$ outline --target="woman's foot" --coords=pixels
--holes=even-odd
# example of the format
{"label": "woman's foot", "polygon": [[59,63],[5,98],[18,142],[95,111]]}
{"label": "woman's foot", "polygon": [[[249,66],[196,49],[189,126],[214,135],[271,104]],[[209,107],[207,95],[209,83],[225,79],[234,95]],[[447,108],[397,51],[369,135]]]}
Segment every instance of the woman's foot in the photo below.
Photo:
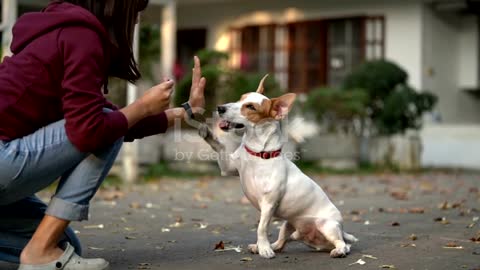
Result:
{"label": "woman's foot", "polygon": [[[22,262],[18,269],[21,270],[50,270],[54,269],[65,270],[105,270],[109,268],[109,264],[106,260],[98,258],[99,259],[86,259],[79,256],[74,252],[74,248],[68,243],[66,245],[65,251],[60,250],[62,252],[59,257],[47,262],[39,263],[37,259],[36,263],[32,263]],[[46,257],[44,257],[40,260],[46,260]],[[55,251],[51,253],[57,253]],[[25,256],[28,254],[25,252]]]}
{"label": "woman's foot", "polygon": [[46,264],[56,260],[60,258],[64,251],[58,247],[48,248],[44,248],[37,246],[32,245],[30,242],[24,249],[21,254],[20,259],[21,264],[33,265],[37,265]]}

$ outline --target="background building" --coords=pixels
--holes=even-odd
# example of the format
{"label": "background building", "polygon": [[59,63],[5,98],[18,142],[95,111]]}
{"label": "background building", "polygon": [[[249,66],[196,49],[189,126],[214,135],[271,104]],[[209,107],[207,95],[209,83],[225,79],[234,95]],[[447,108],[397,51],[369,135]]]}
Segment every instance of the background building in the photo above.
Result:
{"label": "background building", "polygon": [[[439,101],[434,113],[426,117],[426,124],[421,133],[423,144],[422,165],[428,166],[480,168],[480,102],[479,1],[463,0],[300,0],[293,1],[284,0],[151,0],[151,7],[144,13],[143,22],[160,24],[161,38],[161,49],[160,70],[163,75],[172,75],[175,60],[180,65],[187,65],[195,52],[205,47],[230,53],[230,66],[240,69],[274,74],[283,88],[302,93],[321,85],[335,86],[340,84],[345,75],[363,61],[373,59],[387,59],[397,63],[409,73],[409,84],[420,91],[428,90],[438,95]],[[16,0],[2,0],[7,8],[3,15],[8,25],[3,35],[4,47],[10,41],[8,21],[16,17],[11,13],[16,13]],[[38,9],[49,1],[18,0],[18,13]]]}

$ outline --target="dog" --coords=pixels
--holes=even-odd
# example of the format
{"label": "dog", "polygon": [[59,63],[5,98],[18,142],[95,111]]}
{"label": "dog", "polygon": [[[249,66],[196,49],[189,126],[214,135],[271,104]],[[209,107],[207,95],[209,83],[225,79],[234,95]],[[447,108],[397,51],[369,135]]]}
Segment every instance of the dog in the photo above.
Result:
{"label": "dog", "polygon": [[[214,150],[230,156],[224,160],[219,162],[223,175],[238,172],[245,195],[255,208],[260,211],[260,219],[257,231],[257,243],[248,246],[250,252],[259,254],[265,258],[275,258],[275,252],[281,252],[288,241],[301,241],[308,246],[317,250],[329,250],[331,257],[336,258],[345,257],[350,251],[351,244],[358,241],[356,237],[343,231],[341,214],[318,184],[306,175],[291,161],[281,154],[282,148],[286,141],[286,136],[283,122],[289,113],[296,98],[295,94],[291,93],[285,94],[279,97],[270,99],[263,95],[265,76],[261,81],[256,92],[245,93],[238,102],[221,105],[217,109],[220,119],[219,128],[225,131],[234,130],[234,135],[228,135],[221,141],[204,125],[198,132]],[[279,232],[278,240],[271,245],[268,239],[268,226],[274,217],[284,220]],[[229,141],[232,136],[238,137],[239,133],[243,134],[240,144],[236,141]]]}

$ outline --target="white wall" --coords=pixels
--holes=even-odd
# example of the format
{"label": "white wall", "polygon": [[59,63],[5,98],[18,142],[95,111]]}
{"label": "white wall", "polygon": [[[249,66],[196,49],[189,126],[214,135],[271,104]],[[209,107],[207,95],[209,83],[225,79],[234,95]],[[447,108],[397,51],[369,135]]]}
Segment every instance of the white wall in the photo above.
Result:
{"label": "white wall", "polygon": [[226,34],[229,27],[251,24],[274,23],[284,23],[301,20],[362,15],[386,15],[386,57],[402,66],[410,75],[410,83],[415,87],[420,88],[421,84],[421,25],[422,21],[421,2],[410,0],[393,1],[373,0],[321,0],[299,0],[295,1],[281,0],[246,0],[237,2],[179,6],[178,15],[178,28],[190,28],[205,27],[209,30],[208,47],[223,50],[228,49],[228,38]]}
{"label": "white wall", "polygon": [[458,39],[459,65],[458,69],[459,85],[461,89],[474,89],[479,87],[479,37],[479,19],[473,15],[461,17],[460,28],[458,34]]}
{"label": "white wall", "polygon": [[421,135],[423,144],[422,161],[422,166],[427,167],[441,167],[450,168],[454,167],[459,168],[480,169],[480,126],[460,125],[442,125],[440,126],[427,126],[422,130]]}
{"label": "white wall", "polygon": [[[470,25],[465,25],[465,19],[451,14],[439,14],[430,9],[427,5],[423,7],[422,39],[423,50],[422,67],[422,89],[429,90],[438,95],[439,99],[437,109],[440,114],[443,124],[450,124],[456,123],[467,124],[480,124],[480,100],[467,92],[461,89],[462,82],[474,66],[478,64],[478,53],[471,48],[475,46],[479,44],[465,44],[466,39],[473,40],[478,38],[478,33],[475,33]],[[469,52],[465,51],[466,47],[470,48]],[[469,58],[466,62],[464,58]]]}

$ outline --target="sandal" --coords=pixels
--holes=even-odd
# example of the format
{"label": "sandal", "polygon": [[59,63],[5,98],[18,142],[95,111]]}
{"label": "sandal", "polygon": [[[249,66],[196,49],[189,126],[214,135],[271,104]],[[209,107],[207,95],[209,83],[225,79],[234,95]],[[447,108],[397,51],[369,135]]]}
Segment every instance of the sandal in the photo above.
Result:
{"label": "sandal", "polygon": [[67,242],[66,248],[63,254],[57,260],[47,264],[37,265],[32,265],[20,264],[18,270],[105,270],[109,268],[109,264],[106,260],[102,259],[86,259],[81,257],[74,253],[74,248]]}

